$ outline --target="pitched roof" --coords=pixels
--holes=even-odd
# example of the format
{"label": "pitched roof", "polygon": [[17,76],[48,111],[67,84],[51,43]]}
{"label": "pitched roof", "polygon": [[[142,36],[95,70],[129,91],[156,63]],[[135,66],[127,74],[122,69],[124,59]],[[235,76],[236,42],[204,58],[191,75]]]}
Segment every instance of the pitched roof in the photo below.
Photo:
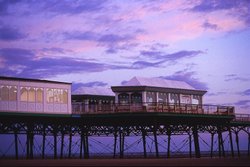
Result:
{"label": "pitched roof", "polygon": [[132,79],[122,84],[122,86],[145,86],[156,87],[169,88],[186,89],[192,90],[196,90],[195,88],[183,81],[168,80],[160,78],[153,78],[137,77],[133,77]]}
{"label": "pitched roof", "polygon": [[70,85],[73,83],[65,82],[57,81],[47,80],[39,79],[25,78],[14,77],[0,76],[0,80],[8,80],[21,81],[36,82],[40,82],[51,83],[66,84],[70,84]]}
{"label": "pitched roof", "polygon": [[77,95],[95,95],[110,96],[115,96],[115,95],[111,89],[112,88],[102,87],[81,87],[72,92],[72,94]]}

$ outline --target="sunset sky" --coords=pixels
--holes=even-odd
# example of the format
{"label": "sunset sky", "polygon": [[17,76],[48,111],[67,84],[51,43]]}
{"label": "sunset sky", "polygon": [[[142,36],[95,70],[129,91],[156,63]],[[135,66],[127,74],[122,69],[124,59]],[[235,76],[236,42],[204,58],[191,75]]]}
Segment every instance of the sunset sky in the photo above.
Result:
{"label": "sunset sky", "polygon": [[197,89],[203,89],[208,91],[203,102],[210,104],[231,105],[236,106],[236,113],[250,113],[250,0],[171,0],[165,1],[133,0],[70,0],[66,1],[58,0],[39,0],[35,1],[29,0],[0,0],[0,76],[7,76],[55,80],[73,83],[73,89],[80,86],[98,87],[109,87],[113,85],[119,85],[135,76],[150,77],[160,77],[168,79],[185,81]]}

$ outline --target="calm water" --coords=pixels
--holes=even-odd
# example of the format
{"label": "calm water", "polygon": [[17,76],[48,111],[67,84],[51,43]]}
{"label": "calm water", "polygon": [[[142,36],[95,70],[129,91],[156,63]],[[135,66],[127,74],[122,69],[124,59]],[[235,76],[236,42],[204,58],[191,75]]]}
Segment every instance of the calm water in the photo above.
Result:
{"label": "calm water", "polygon": [[[114,144],[114,140],[113,136],[98,137],[90,136],[89,139],[89,149],[91,158],[96,158],[113,157]],[[170,148],[171,152],[170,157],[189,157],[189,139],[188,135],[172,135],[171,138],[171,144]],[[139,136],[126,136],[125,138],[124,157],[131,158],[143,157],[143,149],[142,138]],[[0,158],[14,157],[15,151],[14,135],[7,134],[9,135],[0,135]],[[211,142],[211,134],[199,134],[199,140],[200,148],[202,156],[210,156]],[[158,139],[158,143],[159,153],[160,157],[167,157],[167,136],[160,135],[157,139]],[[39,158],[42,156],[42,136],[35,135],[34,138],[34,148],[33,146],[34,157]],[[54,138],[51,136],[46,136],[46,143],[45,154],[47,158],[53,158],[54,154]],[[80,153],[79,149],[80,145],[80,136],[73,136],[72,140],[71,155],[72,158],[78,158]],[[20,157],[26,157],[26,135],[22,135],[18,135],[18,152]],[[146,136],[146,145],[147,153],[148,157],[155,157],[155,149],[154,140],[153,136]],[[242,131],[239,135],[240,142],[239,140],[240,149],[242,154],[247,154],[248,146],[248,135]],[[226,155],[230,155],[230,148],[229,137],[227,132],[223,133],[224,144],[224,148],[226,152]],[[63,153],[63,157],[68,157],[69,149],[69,136],[65,136],[64,139]],[[61,149],[61,139],[60,135],[57,139],[57,156],[60,157]],[[214,137],[214,155],[218,155],[218,145],[217,134]],[[118,159],[120,150],[119,145],[119,138],[117,138],[116,155]],[[233,133],[233,140],[235,155],[237,155],[237,149],[235,140],[235,136]],[[194,145],[192,140],[192,154],[194,157]]]}

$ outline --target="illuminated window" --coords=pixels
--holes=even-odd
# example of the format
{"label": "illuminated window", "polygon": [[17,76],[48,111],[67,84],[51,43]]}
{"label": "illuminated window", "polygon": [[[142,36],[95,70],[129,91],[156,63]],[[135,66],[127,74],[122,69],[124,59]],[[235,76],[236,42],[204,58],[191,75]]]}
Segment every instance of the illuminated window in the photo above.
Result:
{"label": "illuminated window", "polygon": [[193,95],[192,102],[192,104],[201,104],[201,96],[197,95]]}
{"label": "illuminated window", "polygon": [[35,102],[35,89],[34,88],[30,88],[28,92],[28,101],[31,102]]}
{"label": "illuminated window", "polygon": [[153,102],[153,98],[151,97],[147,97],[147,102],[152,103]]}
{"label": "illuminated window", "polygon": [[123,94],[118,95],[119,103],[122,104],[128,104],[129,102],[129,95],[125,93],[121,93]]}
{"label": "illuminated window", "polygon": [[181,100],[180,98],[181,102],[181,103],[188,104],[192,103],[191,102],[191,96],[189,95],[181,95]]}
{"label": "illuminated window", "polygon": [[176,103],[174,104],[179,103],[179,94],[171,93],[170,93],[170,100],[169,98],[170,103]]}
{"label": "illuminated window", "polygon": [[67,90],[63,90],[63,103],[66,104],[68,103],[68,94]]}
{"label": "illuminated window", "polygon": [[142,97],[141,93],[133,93],[131,96],[131,103],[142,103]]}
{"label": "illuminated window", "polygon": [[17,87],[15,86],[11,86],[10,90],[9,91],[9,100],[12,101],[17,101]]}
{"label": "illuminated window", "polygon": [[38,88],[36,94],[36,100],[38,103],[42,103],[43,101],[43,89],[42,88]]}
{"label": "illuminated window", "polygon": [[1,89],[1,99],[4,101],[8,101],[9,99],[9,90],[7,86],[3,86]]}
{"label": "illuminated window", "polygon": [[23,87],[21,87],[21,93],[20,100],[23,101],[28,101],[28,93],[27,88]]}
{"label": "illuminated window", "polygon": [[54,101],[53,93],[53,89],[47,89],[46,95],[47,99],[48,104],[49,103],[53,103]]}
{"label": "illuminated window", "polygon": [[57,103],[61,103],[62,101],[62,97],[61,99],[62,95],[61,97],[62,93],[62,90],[60,89],[54,89],[54,102]]}

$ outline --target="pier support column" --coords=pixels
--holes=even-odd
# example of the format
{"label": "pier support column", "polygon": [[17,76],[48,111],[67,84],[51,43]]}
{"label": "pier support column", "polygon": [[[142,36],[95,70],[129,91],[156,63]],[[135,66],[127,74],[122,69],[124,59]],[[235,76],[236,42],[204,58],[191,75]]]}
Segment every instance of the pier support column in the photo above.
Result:
{"label": "pier support column", "polygon": [[218,133],[218,147],[219,153],[219,157],[221,157],[221,142],[219,132]]}
{"label": "pier support column", "polygon": [[213,157],[213,151],[214,137],[214,133],[212,131],[211,136],[211,148],[210,157]]}
{"label": "pier support column", "polygon": [[30,136],[29,142],[30,140],[30,159],[33,159],[33,154],[34,140],[34,136],[33,131],[31,132],[29,138]]}
{"label": "pier support column", "polygon": [[42,159],[44,159],[45,155],[45,145],[46,137],[46,133],[45,129],[46,131],[46,127],[44,124],[43,129],[43,133],[42,146]]}
{"label": "pier support column", "polygon": [[86,135],[83,131],[84,134],[82,136],[83,147],[84,153],[84,159],[88,158],[87,157],[86,150],[86,139],[85,135]]}
{"label": "pier support column", "polygon": [[114,136],[114,147],[113,158],[117,157],[116,156],[116,152],[117,142],[117,129],[115,127]]}
{"label": "pier support column", "polygon": [[120,137],[119,135],[120,140],[119,144],[120,142],[120,158],[123,158],[124,156],[124,141],[125,137],[123,132],[121,130],[120,133]]}
{"label": "pier support column", "polygon": [[171,136],[171,132],[169,129],[167,133],[168,138],[167,149],[167,158],[170,158],[170,148]]}
{"label": "pier support column", "polygon": [[194,142],[195,150],[195,154],[196,158],[200,158],[201,157],[200,152],[199,142],[199,138],[197,128],[197,126],[194,126],[193,129],[193,134]]}
{"label": "pier support column", "polygon": [[248,133],[248,150],[247,153],[249,157],[250,155],[250,133]]}
{"label": "pier support column", "polygon": [[84,153],[84,158],[87,159],[89,158],[89,151],[88,138],[88,132],[85,132],[83,137],[83,141]]}
{"label": "pier support column", "polygon": [[86,140],[85,138],[86,143],[86,158],[89,159],[89,138],[88,133],[87,131],[85,136]]}
{"label": "pier support column", "polygon": [[153,130],[154,135],[155,149],[156,153],[156,157],[159,158],[158,144],[157,138],[157,134],[156,130],[158,129],[154,128],[154,132]]}
{"label": "pier support column", "polygon": [[188,136],[189,134],[189,157],[192,158],[192,136],[189,132]]}
{"label": "pier support column", "polygon": [[147,135],[144,128],[142,130],[142,136],[143,144],[144,158],[147,158],[147,154],[146,145],[146,135]]}
{"label": "pier support column", "polygon": [[235,132],[236,142],[237,147],[238,157],[240,157],[240,151],[239,144],[239,140],[238,133],[240,132]]}
{"label": "pier support column", "polygon": [[225,158],[224,144],[224,143],[221,130],[219,127],[218,132],[218,137],[219,143],[218,141],[219,145],[219,156],[221,157],[221,152],[220,151],[222,151],[223,158],[224,156]]}
{"label": "pier support column", "polygon": [[16,130],[14,135],[15,141],[15,158],[18,159],[18,135]]}
{"label": "pier support column", "polygon": [[55,131],[53,135],[54,137],[54,159],[57,159],[57,131]]}
{"label": "pier support column", "polygon": [[231,127],[228,127],[229,137],[231,150],[231,156],[234,157],[234,152],[233,143],[232,136]]}
{"label": "pier support column", "polygon": [[250,156],[250,133],[248,133],[248,156]]}
{"label": "pier support column", "polygon": [[68,158],[71,158],[71,154],[72,140],[72,132],[70,128],[69,137],[69,147]]}
{"label": "pier support column", "polygon": [[33,139],[34,136],[33,131],[33,126],[29,124],[28,126],[27,124],[26,139],[26,158],[29,159],[33,159],[33,142],[34,144]]}
{"label": "pier support column", "polygon": [[62,131],[61,138],[61,148],[60,159],[64,158],[63,157],[64,143],[64,133]]}
{"label": "pier support column", "polygon": [[225,151],[224,146],[224,142],[222,132],[221,135],[221,139],[222,153],[223,157],[225,157]]}
{"label": "pier support column", "polygon": [[30,139],[29,135],[30,137],[30,133],[31,132],[27,131],[26,138],[26,159],[29,159],[30,151],[29,153],[30,149]]}
{"label": "pier support column", "polygon": [[84,137],[81,131],[80,144],[80,156],[79,154],[80,157],[78,158],[82,159],[82,154],[83,146],[83,142],[84,140],[83,139]]}

